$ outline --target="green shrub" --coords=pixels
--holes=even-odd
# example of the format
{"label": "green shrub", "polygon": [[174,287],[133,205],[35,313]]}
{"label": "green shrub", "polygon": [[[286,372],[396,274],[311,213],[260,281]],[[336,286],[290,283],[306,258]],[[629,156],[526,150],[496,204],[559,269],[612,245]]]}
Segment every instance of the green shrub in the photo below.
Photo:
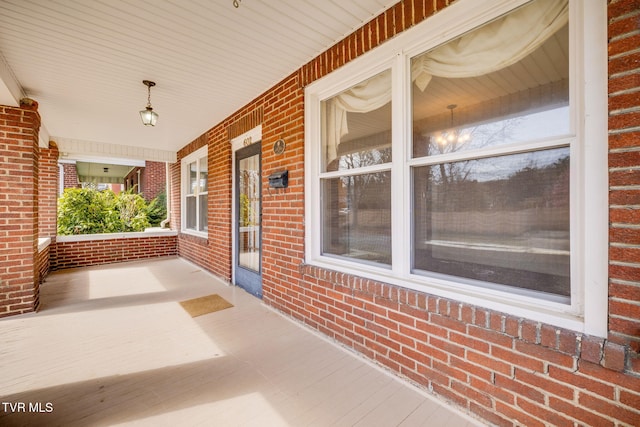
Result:
{"label": "green shrub", "polygon": [[94,189],[86,188],[79,189],[74,188],[65,190],[62,197],[58,201],[58,235],[69,235],[141,231],[150,226],[147,216],[148,208],[145,201],[139,194],[135,194],[131,191],[124,192],[117,194],[110,190],[98,191]]}
{"label": "green shrub", "polygon": [[159,226],[162,221],[167,218],[166,201],[166,193],[162,191],[157,197],[150,201],[147,207],[147,217],[151,226],[155,227]]}
{"label": "green shrub", "polygon": [[120,231],[127,232],[141,231],[150,226],[147,216],[147,207],[146,202],[142,196],[129,192],[117,194],[115,202],[115,210],[119,213]]}

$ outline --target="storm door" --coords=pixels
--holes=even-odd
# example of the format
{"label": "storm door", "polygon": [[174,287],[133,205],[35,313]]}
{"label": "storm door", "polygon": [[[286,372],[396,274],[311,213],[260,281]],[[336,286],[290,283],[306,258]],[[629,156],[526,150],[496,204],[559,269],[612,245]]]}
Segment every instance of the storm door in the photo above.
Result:
{"label": "storm door", "polygon": [[235,191],[236,215],[235,222],[236,226],[235,284],[241,287],[255,296],[262,297],[261,252],[262,243],[261,238],[261,144],[258,142],[235,151]]}

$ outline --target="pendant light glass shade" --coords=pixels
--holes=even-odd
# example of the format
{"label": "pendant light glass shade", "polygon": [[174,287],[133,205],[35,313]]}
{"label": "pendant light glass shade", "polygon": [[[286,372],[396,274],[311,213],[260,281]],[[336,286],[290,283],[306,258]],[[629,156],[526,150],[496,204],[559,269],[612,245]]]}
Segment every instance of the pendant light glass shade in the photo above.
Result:
{"label": "pendant light glass shade", "polygon": [[140,110],[140,114],[142,121],[145,126],[155,126],[155,125],[157,121],[158,115],[157,113],[153,111],[152,107],[148,106],[145,110]]}

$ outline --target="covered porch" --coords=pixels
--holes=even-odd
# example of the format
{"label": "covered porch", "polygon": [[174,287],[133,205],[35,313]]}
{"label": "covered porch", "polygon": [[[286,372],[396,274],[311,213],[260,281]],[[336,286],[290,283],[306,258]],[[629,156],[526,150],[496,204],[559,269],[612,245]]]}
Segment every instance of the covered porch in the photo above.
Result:
{"label": "covered porch", "polygon": [[[41,286],[41,308],[38,312],[1,320],[0,327],[3,343],[0,353],[0,394],[5,410],[0,412],[0,425],[166,425],[353,426],[464,426],[479,425],[474,420],[330,341],[279,314],[240,288],[229,286],[197,266],[177,257],[163,258],[58,271],[51,274]],[[179,302],[216,293],[234,306],[197,317],[190,316]]]}

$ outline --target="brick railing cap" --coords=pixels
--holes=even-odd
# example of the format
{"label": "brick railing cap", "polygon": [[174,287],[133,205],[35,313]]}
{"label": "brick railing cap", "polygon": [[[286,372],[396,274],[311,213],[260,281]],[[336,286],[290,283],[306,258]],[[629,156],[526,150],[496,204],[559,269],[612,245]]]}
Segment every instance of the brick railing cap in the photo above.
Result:
{"label": "brick railing cap", "polygon": [[153,228],[143,232],[127,232],[115,233],[93,234],[71,235],[58,235],[55,241],[60,243],[99,240],[109,240],[133,238],[160,237],[177,236],[177,230]]}

